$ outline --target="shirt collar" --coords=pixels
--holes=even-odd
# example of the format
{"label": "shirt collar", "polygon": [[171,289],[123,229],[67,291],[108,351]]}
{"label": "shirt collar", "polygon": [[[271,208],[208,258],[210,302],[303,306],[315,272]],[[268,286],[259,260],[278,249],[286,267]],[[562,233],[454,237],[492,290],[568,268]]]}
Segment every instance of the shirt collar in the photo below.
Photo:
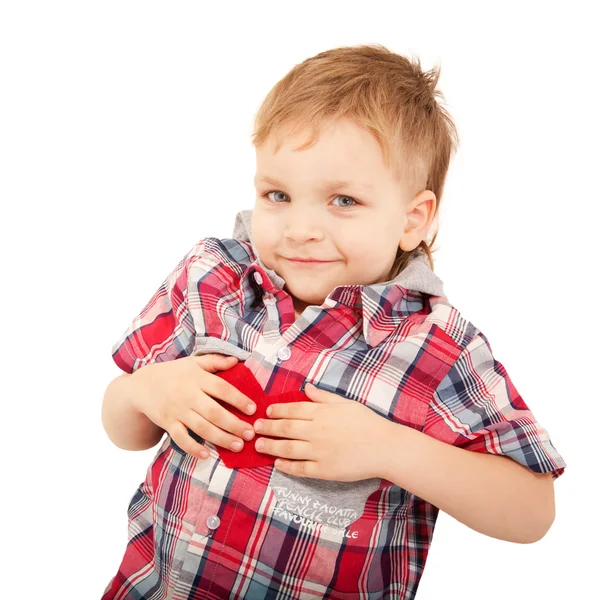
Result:
{"label": "shirt collar", "polygon": [[[442,280],[431,270],[426,252],[420,251],[394,280],[366,285],[353,284],[337,286],[325,300],[325,305],[333,307],[338,303],[352,307],[363,314],[365,338],[370,345],[376,345],[377,341],[386,337],[399,325],[394,321],[404,318],[419,308],[412,302],[399,302],[405,295],[405,290],[411,290],[434,296],[445,296]],[[241,210],[236,215],[232,238],[251,243],[254,260],[248,265],[243,274],[241,283],[255,272],[260,274],[260,284],[267,291],[275,294],[285,286],[284,279],[263,263],[257,251],[252,238],[251,222],[253,210]],[[395,310],[388,309],[388,315],[383,314],[383,295]],[[242,289],[252,289],[252,286],[241,285]],[[367,310],[369,318],[364,314]]]}

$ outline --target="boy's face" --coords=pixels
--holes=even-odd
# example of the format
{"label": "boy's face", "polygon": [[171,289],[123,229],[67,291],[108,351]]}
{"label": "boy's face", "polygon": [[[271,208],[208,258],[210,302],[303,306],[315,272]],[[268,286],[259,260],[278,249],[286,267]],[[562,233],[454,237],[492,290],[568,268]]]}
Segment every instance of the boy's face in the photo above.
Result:
{"label": "boy's face", "polygon": [[[256,151],[256,200],[252,218],[252,234],[255,247],[264,264],[285,279],[285,289],[292,296],[297,316],[309,305],[320,305],[336,286],[354,284],[366,285],[386,281],[399,245],[404,250],[413,250],[425,236],[435,212],[435,195],[429,190],[414,198],[406,198],[406,192],[386,167],[377,141],[369,133],[348,120],[337,120],[322,131],[316,143],[310,148],[300,151],[293,150],[306,139],[307,132],[286,139],[275,155],[273,139]],[[304,264],[289,260],[296,258],[313,259],[327,262]],[[349,184],[333,186],[329,183],[335,180],[347,180]]]}

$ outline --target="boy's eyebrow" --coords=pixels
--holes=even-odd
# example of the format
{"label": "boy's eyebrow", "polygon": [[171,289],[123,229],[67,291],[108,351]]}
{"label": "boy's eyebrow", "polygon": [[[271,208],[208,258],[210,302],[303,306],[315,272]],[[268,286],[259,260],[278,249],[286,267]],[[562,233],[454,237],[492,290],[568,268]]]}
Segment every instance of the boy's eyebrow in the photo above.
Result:
{"label": "boy's eyebrow", "polygon": [[[373,185],[369,184],[349,181],[345,180],[328,180],[322,182],[323,186],[322,187],[329,190],[345,187],[360,187],[373,192]],[[262,181],[281,187],[285,187],[282,183],[272,178],[265,176],[261,176],[259,177],[255,177],[255,181]]]}

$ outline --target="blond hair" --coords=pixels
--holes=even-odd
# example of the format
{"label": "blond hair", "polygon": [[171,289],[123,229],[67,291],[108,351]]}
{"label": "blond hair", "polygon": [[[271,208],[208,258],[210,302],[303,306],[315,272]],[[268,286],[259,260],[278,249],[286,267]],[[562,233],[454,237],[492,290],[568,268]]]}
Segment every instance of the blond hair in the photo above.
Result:
{"label": "blond hair", "polygon": [[[437,200],[434,217],[437,217],[449,163],[460,141],[455,126],[447,111],[436,101],[436,96],[444,99],[443,94],[435,89],[440,75],[440,66],[423,73],[418,56],[412,62],[378,44],[334,48],[320,53],[294,66],[268,93],[255,117],[252,141],[255,148],[260,148],[273,134],[276,139],[276,152],[281,144],[280,132],[296,133],[307,128],[312,132],[308,141],[295,150],[310,148],[317,140],[321,128],[333,120],[344,118],[349,119],[373,135],[381,148],[385,164],[410,193],[409,200],[424,189],[434,191]],[[437,236],[437,229],[431,241],[423,240],[411,251],[398,250],[387,280],[394,279],[418,252],[425,252],[433,271],[433,244]]]}

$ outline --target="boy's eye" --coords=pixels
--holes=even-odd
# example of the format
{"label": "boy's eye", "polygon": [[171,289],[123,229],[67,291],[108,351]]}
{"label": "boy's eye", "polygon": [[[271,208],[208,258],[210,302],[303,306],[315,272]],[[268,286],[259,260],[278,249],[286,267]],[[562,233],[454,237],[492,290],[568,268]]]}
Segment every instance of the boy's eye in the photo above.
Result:
{"label": "boy's eye", "polygon": [[[270,194],[274,194],[283,193],[278,191],[274,190],[276,191],[265,192],[267,193],[263,194],[263,197],[266,197],[270,199]],[[278,203],[276,200],[275,203]],[[283,195],[285,195],[284,193]]]}
{"label": "boy's eye", "polygon": [[348,204],[341,206],[344,207],[350,207],[356,204],[358,204],[356,200],[355,201],[352,197],[341,195],[336,197],[337,198],[342,198],[348,200],[349,200],[355,204],[348,205]]}
{"label": "boy's eye", "polygon": [[[341,207],[344,208],[349,208],[355,205],[358,205],[358,202],[350,196],[339,195],[335,197],[349,200],[354,204],[342,204]],[[277,190],[266,192],[262,196],[271,199],[269,194],[284,194],[282,195],[287,196],[286,194]],[[275,199],[273,203],[279,203]]]}

